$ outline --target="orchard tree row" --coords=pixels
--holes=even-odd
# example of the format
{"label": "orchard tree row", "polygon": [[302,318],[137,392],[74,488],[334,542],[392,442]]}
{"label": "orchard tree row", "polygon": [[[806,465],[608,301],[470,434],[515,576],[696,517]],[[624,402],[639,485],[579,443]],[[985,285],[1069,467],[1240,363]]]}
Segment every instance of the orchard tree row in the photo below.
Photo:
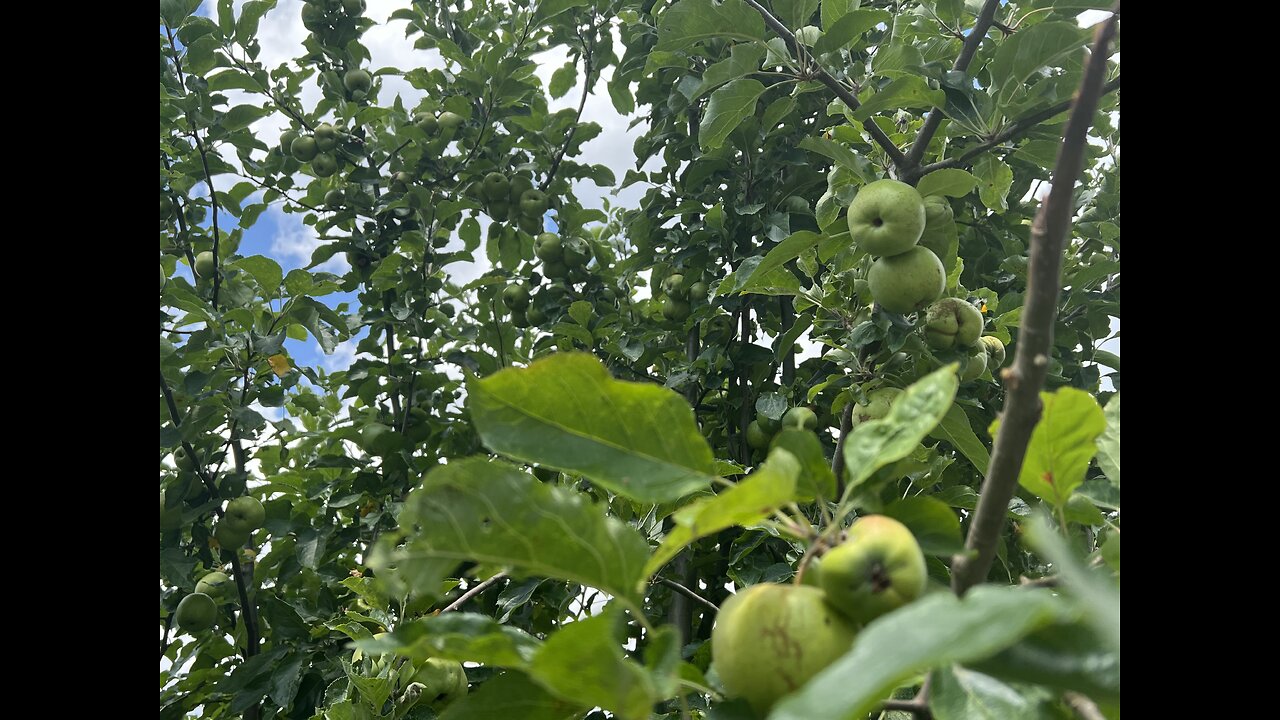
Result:
{"label": "orchard tree row", "polygon": [[[383,20],[432,59],[425,67],[376,66],[365,38],[375,23],[363,0],[160,1],[160,530],[161,718],[561,718],[1115,718],[1119,716],[1119,358],[1102,345],[1119,337],[1119,5],[1076,1],[645,0],[407,1]],[[271,206],[304,224],[322,241],[305,268],[241,250],[245,235]],[[621,175],[587,158],[604,128],[586,112],[588,97],[604,96],[639,129],[633,168]],[[265,64],[263,24],[297,11],[308,36],[289,62]],[[354,361],[334,372],[292,356],[309,345],[327,354],[354,345]],[[641,199],[630,208],[597,199],[623,188]]]}

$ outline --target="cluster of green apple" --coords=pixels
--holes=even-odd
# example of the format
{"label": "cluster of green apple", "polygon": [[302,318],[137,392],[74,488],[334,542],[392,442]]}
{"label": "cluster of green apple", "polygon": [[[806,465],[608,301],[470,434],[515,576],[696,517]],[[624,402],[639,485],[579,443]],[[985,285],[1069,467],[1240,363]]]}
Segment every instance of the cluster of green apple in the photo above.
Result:
{"label": "cluster of green apple", "polygon": [[795,427],[816,432],[818,425],[818,418],[815,412],[807,406],[797,406],[791,408],[784,413],[780,419],[773,418],[758,409],[756,418],[747,426],[746,437],[749,447],[758,450],[767,450],[774,436],[784,427]]}
{"label": "cluster of green apple", "polygon": [[325,40],[331,39],[335,32],[340,30],[362,16],[366,8],[365,0],[305,0],[301,13],[302,25],[309,31]]}
{"label": "cluster of green apple", "polygon": [[[367,655],[357,648],[351,658],[352,669],[366,677],[379,677],[394,680],[393,694],[402,699],[399,711],[403,712],[418,703],[424,702],[437,713],[469,692],[469,685],[464,666],[459,662],[442,658],[432,657],[418,663],[393,653],[385,653],[378,655]],[[380,639],[386,637],[388,633],[376,633],[373,638]]]}
{"label": "cluster of green apple", "polygon": [[920,311],[942,295],[946,282],[946,274],[940,258],[946,249],[948,226],[953,223],[953,212],[945,197],[937,196],[923,198],[913,186],[895,180],[885,179],[870,183],[860,190],[849,207],[847,219],[852,239],[865,252],[876,257],[867,277],[872,298],[885,310],[900,314]]}
{"label": "cluster of green apple", "polygon": [[524,232],[530,235],[536,235],[543,230],[543,218],[549,207],[549,200],[546,194],[533,186],[532,178],[520,172],[509,177],[501,172],[494,171],[485,175],[478,188],[473,190],[473,194],[478,194],[487,214],[497,223],[513,222]]}
{"label": "cluster of green apple", "polygon": [[230,577],[221,571],[214,571],[204,575],[197,584],[194,592],[184,597],[177,606],[174,618],[179,628],[187,632],[198,632],[212,627],[216,619],[218,606],[234,601],[234,583]]}
{"label": "cluster of green apple", "polygon": [[223,516],[214,529],[214,537],[222,548],[230,550],[238,549],[246,544],[254,531],[262,527],[265,521],[265,507],[255,498],[247,495],[234,498],[227,503]]}
{"label": "cluster of green apple", "polygon": [[711,637],[713,664],[728,697],[744,697],[762,716],[780,699],[800,688],[819,672],[848,652],[862,626],[924,594],[927,578],[925,560],[919,545],[907,527],[887,516],[872,515],[861,518],[850,527],[845,541],[809,566],[799,584],[760,583],[744,589],[721,605]]}
{"label": "cluster of green apple", "polygon": [[958,298],[948,297],[937,301],[928,308],[923,328],[926,343],[934,350],[957,351],[961,362],[960,379],[966,381],[978,379],[989,367],[993,372],[1004,364],[1006,352],[1003,342],[994,336],[981,336],[984,326],[984,319],[980,310],[970,303]]}
{"label": "cluster of green apple", "polygon": [[691,303],[700,303],[706,301],[709,293],[709,285],[701,279],[690,280],[686,275],[677,272],[666,276],[661,282],[662,296],[662,302],[661,311],[664,318],[671,322],[682,323],[690,316],[692,308]]}
{"label": "cluster of green apple", "polygon": [[288,154],[301,163],[310,163],[312,172],[318,177],[326,178],[334,175],[339,170],[341,157],[336,151],[343,138],[343,133],[330,123],[321,123],[310,133],[304,134],[295,129],[286,130],[280,138],[281,150],[288,149]]}

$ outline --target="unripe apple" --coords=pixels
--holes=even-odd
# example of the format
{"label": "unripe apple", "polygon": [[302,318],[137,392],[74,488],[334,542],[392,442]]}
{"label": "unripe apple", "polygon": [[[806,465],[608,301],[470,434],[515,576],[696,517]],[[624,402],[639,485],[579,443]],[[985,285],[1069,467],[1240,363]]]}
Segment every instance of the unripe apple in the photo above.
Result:
{"label": "unripe apple", "polygon": [[522,284],[514,284],[506,287],[502,293],[502,302],[509,308],[516,310],[523,310],[527,308],[530,301],[529,289]]}
{"label": "unripe apple", "polygon": [[823,556],[822,585],[829,603],[850,620],[863,625],[918,598],[925,590],[927,579],[925,559],[919,545],[909,529],[897,520],[884,515],[870,515],[859,519],[849,528],[846,541]]}
{"label": "unripe apple", "polygon": [[993,336],[984,336],[979,339],[987,349],[988,357],[987,367],[992,370],[994,376],[996,370],[1002,367],[1006,359],[1006,349],[1004,344],[1000,339]]}
{"label": "unripe apple", "polygon": [[847,220],[852,238],[862,250],[873,256],[891,256],[898,255],[914,248],[924,229],[926,220],[923,199],[915,188],[898,180],[882,179],[864,186],[855,197],[848,210]]}
{"label": "unripe apple", "polygon": [[541,260],[549,262],[555,261],[559,261],[563,259],[563,248],[561,240],[558,235],[548,232],[544,232],[535,237],[534,248],[534,254]]}
{"label": "unripe apple", "polygon": [[684,276],[680,274],[674,274],[666,277],[663,281],[662,286],[665,293],[678,299],[686,299],[688,296],[684,282]]}
{"label": "unripe apple", "polygon": [[746,437],[748,445],[752,448],[760,450],[764,450],[768,448],[774,433],[767,432],[757,421],[753,421],[747,426]]}
{"label": "unripe apple", "polygon": [[224,520],[218,522],[214,531],[214,537],[222,548],[233,551],[245,545],[249,540],[252,534],[252,530],[241,527],[233,523],[228,523]]}
{"label": "unripe apple", "polygon": [[312,169],[315,175],[322,178],[329,177],[336,173],[339,167],[337,158],[331,153],[324,152],[317,155],[311,163]]}
{"label": "unripe apple", "polygon": [[425,112],[415,114],[413,120],[414,124],[428,136],[434,136],[439,130],[439,121],[433,113]]}
{"label": "unripe apple", "polygon": [[482,190],[487,199],[493,202],[499,202],[507,200],[510,187],[510,184],[506,176],[499,172],[494,171],[486,174],[482,182]]}
{"label": "unripe apple", "polygon": [[849,650],[858,630],[828,605],[821,590],[803,585],[763,583],[743,589],[723,603],[717,615],[711,638],[712,662],[728,697],[744,697],[762,717],[782,697],[795,691]]}
{"label": "unripe apple", "polygon": [[887,387],[882,387],[868,393],[866,405],[855,404],[852,410],[852,417],[854,424],[871,420],[882,419],[887,416],[893,403],[903,391],[899,388]]}
{"label": "unripe apple", "polygon": [[510,177],[510,186],[508,199],[513,205],[518,206],[522,195],[528,191],[534,189],[534,185],[530,177],[523,174],[515,174]]}
{"label": "unripe apple", "polygon": [[781,430],[783,423],[783,419],[774,419],[763,413],[757,410],[756,421],[760,428],[768,434],[772,435]]}
{"label": "unripe apple", "polygon": [[688,288],[688,297],[691,302],[702,302],[708,297],[709,291],[707,283],[699,281],[691,284]]}
{"label": "unripe apple", "polygon": [[251,496],[241,496],[231,500],[227,503],[222,522],[236,528],[252,531],[262,527],[266,516],[265,510],[261,502]]}
{"label": "unripe apple", "polygon": [[165,532],[178,529],[182,524],[182,505],[178,504],[171,508],[166,506],[166,492],[161,489],[160,496],[160,531]]}
{"label": "unripe apple", "polygon": [[439,711],[468,693],[469,688],[465,670],[460,662],[434,657],[428,659],[417,669],[411,681],[421,683],[424,687],[419,698],[419,703],[427,703],[432,708]]}
{"label": "unripe apple", "polygon": [[343,79],[344,87],[350,92],[363,92],[367,93],[370,90],[372,82],[372,76],[365,70],[357,68],[346,71]]}
{"label": "unripe apple", "polygon": [[200,278],[208,278],[213,276],[216,268],[216,264],[214,256],[211,251],[204,251],[196,255],[194,270],[195,275]]}
{"label": "unripe apple", "polygon": [[690,313],[690,307],[688,302],[668,296],[664,301],[662,307],[662,314],[668,320],[675,322],[682,322],[687,319]]}
{"label": "unripe apple", "polygon": [[586,241],[581,238],[575,237],[571,237],[562,241],[563,262],[570,268],[581,268],[588,264],[591,258],[591,251]]}
{"label": "unripe apple", "polygon": [[465,122],[465,118],[458,114],[450,111],[446,111],[439,114],[438,118],[438,123],[441,130],[450,135],[454,132]]}
{"label": "unripe apple", "polygon": [[366,6],[365,0],[342,0],[342,6],[345,13],[351,17],[358,17],[363,14]]}
{"label": "unripe apple", "polygon": [[290,129],[281,134],[279,144],[281,152],[286,155],[291,155],[291,149],[292,143],[300,137],[299,132],[294,129]]}
{"label": "unripe apple", "polygon": [[343,206],[344,200],[344,192],[340,189],[336,188],[330,190],[325,194],[324,199],[325,206],[333,211],[339,209]]}
{"label": "unripe apple", "polygon": [[966,357],[959,377],[961,381],[970,381],[979,378],[986,369],[988,356],[985,343],[977,342],[965,348]]}
{"label": "unripe apple", "polygon": [[928,249],[916,246],[901,254],[879,258],[873,264],[868,274],[868,280],[872,296],[879,305],[888,311],[900,314],[905,314],[923,309],[940,296],[944,289],[946,280],[944,268],[936,255]]}
{"label": "unripe apple", "polygon": [[217,617],[217,605],[214,600],[207,595],[200,593],[192,593],[181,600],[175,611],[175,620],[180,628],[186,632],[198,632],[212,627]]}
{"label": "unripe apple", "polygon": [[195,592],[207,595],[217,603],[222,604],[230,601],[235,590],[235,583],[228,575],[218,570],[205,575],[196,585]]}
{"label": "unripe apple", "polygon": [[924,204],[926,219],[925,227],[918,244],[932,250],[940,259],[945,255],[950,238],[951,233],[954,229],[954,212],[946,196],[932,195],[924,198]]}
{"label": "unripe apple", "polygon": [[314,129],[314,136],[319,152],[326,153],[331,151],[338,146],[339,134],[336,128],[332,125],[328,123],[321,123]]}
{"label": "unripe apple", "polygon": [[805,569],[803,576],[800,577],[800,585],[813,587],[821,589],[821,564],[822,560],[818,557],[813,557],[809,562]]}
{"label": "unripe apple", "polygon": [[782,419],[782,425],[785,427],[797,427],[812,431],[817,429],[818,421],[817,415],[810,408],[802,406],[798,406],[789,409]]}
{"label": "unripe apple", "polygon": [[548,200],[546,195],[537,189],[531,189],[523,192],[520,197],[519,202],[519,209],[521,214],[533,218],[541,218],[546,212],[548,208]]}
{"label": "unripe apple", "polygon": [[293,141],[290,147],[290,152],[293,157],[301,162],[309,162],[314,159],[320,150],[318,146],[317,141],[314,137],[308,135],[299,137]]}
{"label": "unripe apple", "polygon": [[368,454],[380,456],[390,455],[401,447],[401,438],[393,429],[383,423],[370,423],[361,430],[360,445]]}
{"label": "unripe apple", "polygon": [[928,345],[935,349],[950,349],[956,347],[966,347],[976,342],[982,332],[984,321],[980,310],[971,304],[959,298],[948,297],[939,299],[928,308],[924,329],[925,338]]}
{"label": "unripe apple", "polygon": [[542,272],[547,278],[556,279],[562,279],[567,277],[569,270],[568,266],[562,261],[547,261],[543,263]]}
{"label": "unripe apple", "polygon": [[532,327],[538,327],[545,323],[547,319],[545,313],[537,308],[532,306],[526,309],[525,314],[528,325]]}

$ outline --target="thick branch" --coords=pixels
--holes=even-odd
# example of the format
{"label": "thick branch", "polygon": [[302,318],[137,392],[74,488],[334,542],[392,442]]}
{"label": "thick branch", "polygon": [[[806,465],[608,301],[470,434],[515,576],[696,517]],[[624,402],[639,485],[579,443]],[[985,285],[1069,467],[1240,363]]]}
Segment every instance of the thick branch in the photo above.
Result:
{"label": "thick branch", "polygon": [[[1000,4],[1000,0],[987,0],[981,10],[974,27],[966,39],[959,55],[953,66],[953,71],[966,71],[993,22],[995,13]],[[908,168],[916,168],[921,161],[928,146],[940,125],[944,115],[941,108],[934,107],[930,110],[907,155]]]}
{"label": "thick branch", "polygon": [[251,604],[248,592],[249,581],[245,578],[245,571],[240,561],[239,550],[235,548],[232,552],[233,557],[232,566],[242,611],[241,615],[245,625],[247,639],[246,658],[258,655],[260,643],[260,637],[255,606]]}
{"label": "thick branch", "polygon": [[1102,93],[1110,41],[1114,35],[1120,6],[1118,1],[1113,8],[1114,15],[1098,29],[1091,55],[1066,128],[1053,175],[1052,189],[1038,211],[1032,227],[1028,267],[1028,286],[1014,366],[1001,374],[1007,387],[1006,402],[977,507],[972,516],[966,544],[967,553],[953,557],[952,588],[958,595],[987,578],[1032,431],[1041,414],[1040,392],[1046,376],[1052,344],[1055,317],[1061,289],[1061,267],[1065,244],[1070,232],[1074,187],[1083,170],[1088,131]]}
{"label": "thick branch", "polygon": [[[1024,134],[1036,126],[1066,111],[1072,107],[1075,98],[1051,106],[1012,123],[1000,132],[966,151],[958,157],[943,160],[920,167],[912,173],[910,179],[914,181],[933,171],[948,168],[958,168],[967,166],[990,149]],[[1103,85],[1101,95],[1105,95],[1120,89],[1120,76],[1117,77]]]}
{"label": "thick branch", "polygon": [[713,612],[718,612],[719,608],[715,604],[699,595],[688,588],[674,581],[659,576],[655,580],[687,598],[696,602]]}
{"label": "thick branch", "polygon": [[470,588],[462,595],[458,599],[451,603],[439,612],[442,613],[456,610],[472,598],[484,591],[506,576],[506,572],[500,572]]}
{"label": "thick branch", "polygon": [[[869,117],[862,125],[879,146],[884,150],[900,173],[909,167],[908,159],[893,142]],[[826,86],[853,111],[862,105],[851,90],[842,84],[823,68],[819,66],[813,70],[813,77]],[[797,39],[789,29],[756,0],[744,0],[747,4],[761,14],[767,26],[782,38],[792,53],[796,53],[799,46]]]}

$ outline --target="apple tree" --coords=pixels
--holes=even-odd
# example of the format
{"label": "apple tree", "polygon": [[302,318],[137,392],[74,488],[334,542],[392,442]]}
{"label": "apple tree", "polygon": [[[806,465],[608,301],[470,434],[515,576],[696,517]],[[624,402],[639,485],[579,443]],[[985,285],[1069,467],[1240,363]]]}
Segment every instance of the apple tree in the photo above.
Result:
{"label": "apple tree", "polygon": [[[1078,1],[640,0],[481,0],[366,4],[365,0],[162,0],[160,7],[160,532],[161,718],[608,718],[1119,717],[1119,5]],[[318,239],[306,264],[247,250],[246,237],[270,210]],[[593,140],[617,142],[586,102],[601,96],[635,128],[634,164],[618,173],[593,155]],[[421,67],[377,63],[388,27]],[[287,19],[306,32],[284,61],[268,24]]]}

